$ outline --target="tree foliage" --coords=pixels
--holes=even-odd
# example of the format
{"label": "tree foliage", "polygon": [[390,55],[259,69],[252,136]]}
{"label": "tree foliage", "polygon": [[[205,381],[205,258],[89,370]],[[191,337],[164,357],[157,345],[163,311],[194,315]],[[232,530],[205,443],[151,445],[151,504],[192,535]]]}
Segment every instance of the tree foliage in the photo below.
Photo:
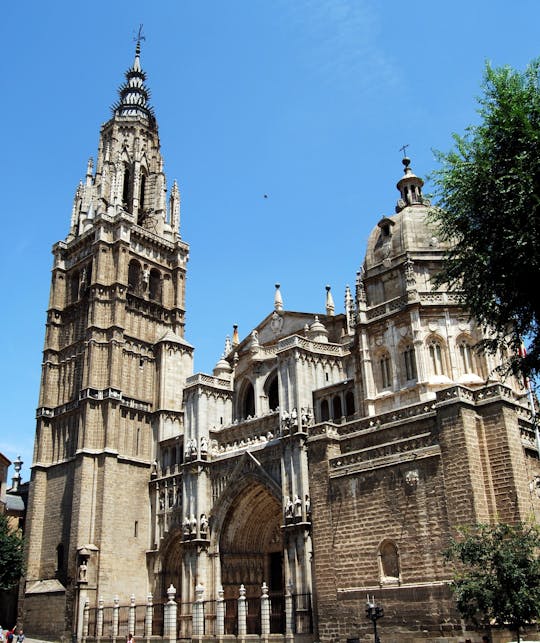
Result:
{"label": "tree foliage", "polygon": [[537,526],[521,524],[514,525],[498,524],[493,526],[483,525],[460,529],[460,538],[453,540],[444,554],[447,560],[457,562],[452,587],[459,610],[463,617],[477,624],[482,622],[488,624],[494,621],[498,624],[508,626],[519,634],[519,628],[540,617],[540,531]]}
{"label": "tree foliage", "polygon": [[[540,307],[540,248],[540,60],[535,60],[521,73],[508,67],[498,68],[486,67],[482,96],[478,99],[480,123],[467,129],[464,136],[454,135],[455,148],[447,153],[437,152],[440,167],[432,175],[439,207],[433,212],[441,237],[454,243],[437,282],[461,293],[463,302],[473,316],[492,337],[481,344],[484,350],[511,349],[507,366],[516,374],[534,376],[540,372],[540,338],[539,329]],[[528,344],[527,356],[520,355],[521,342],[525,337]]]}
{"label": "tree foliage", "polygon": [[4,514],[0,513],[0,590],[8,590],[15,586],[19,581],[24,571],[24,565],[23,542],[19,534],[10,530],[7,518]]}

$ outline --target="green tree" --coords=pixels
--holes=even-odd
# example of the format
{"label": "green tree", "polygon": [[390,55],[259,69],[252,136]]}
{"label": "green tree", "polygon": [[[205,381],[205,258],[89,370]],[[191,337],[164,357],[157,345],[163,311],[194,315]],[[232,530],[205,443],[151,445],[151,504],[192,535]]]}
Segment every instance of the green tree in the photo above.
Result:
{"label": "green tree", "polygon": [[[491,333],[491,338],[482,343],[481,348],[492,352],[509,349],[510,356],[506,365],[515,374],[534,376],[540,372],[540,338],[539,329],[540,307],[540,212],[540,60],[535,60],[521,73],[507,67],[499,68],[486,67],[482,96],[478,99],[480,120],[479,124],[468,128],[464,136],[454,135],[455,147],[448,153],[437,152],[440,167],[432,175],[438,208],[432,213],[440,228],[441,237],[454,243],[437,283],[459,292],[466,307],[483,328]],[[523,338],[528,344],[527,356],[519,355]]]}
{"label": "green tree", "polygon": [[451,543],[444,553],[445,558],[457,564],[452,585],[458,608],[464,618],[476,624],[482,623],[486,625],[494,621],[500,625],[506,625],[516,632],[520,641],[519,628],[540,617],[540,531],[537,526],[521,524],[516,525],[500,524],[492,525],[479,525],[459,530],[460,536]]}
{"label": "green tree", "polygon": [[7,518],[4,514],[0,513],[0,590],[8,590],[15,586],[24,572],[24,564],[23,541],[19,534],[10,530]]}

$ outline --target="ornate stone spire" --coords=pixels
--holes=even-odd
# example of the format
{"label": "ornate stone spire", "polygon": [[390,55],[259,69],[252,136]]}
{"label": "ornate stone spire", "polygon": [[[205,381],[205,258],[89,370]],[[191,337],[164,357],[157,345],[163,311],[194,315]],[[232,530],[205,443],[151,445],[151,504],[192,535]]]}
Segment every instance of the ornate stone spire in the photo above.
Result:
{"label": "ornate stone spire", "polygon": [[119,100],[114,104],[113,109],[114,114],[118,116],[137,116],[147,118],[150,123],[155,126],[155,119],[153,108],[149,105],[150,93],[149,89],[145,86],[146,76],[140,65],[141,35],[139,30],[136,47],[134,61],[131,68],[125,74],[126,81],[119,89]]}
{"label": "ornate stone spire", "polygon": [[335,306],[332,294],[331,293],[331,287],[332,286],[328,285],[324,288],[326,288],[326,312],[327,316],[333,316],[335,313]]}

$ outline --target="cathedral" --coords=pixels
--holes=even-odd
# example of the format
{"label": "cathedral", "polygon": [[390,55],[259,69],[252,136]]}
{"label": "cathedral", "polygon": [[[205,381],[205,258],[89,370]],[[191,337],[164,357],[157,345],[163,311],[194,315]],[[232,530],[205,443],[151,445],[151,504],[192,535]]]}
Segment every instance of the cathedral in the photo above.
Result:
{"label": "cathedral", "polygon": [[[131,631],[139,638],[211,639],[256,637],[305,641],[373,640],[373,623],[365,616],[366,598],[385,609],[378,626],[385,641],[463,641],[466,633],[448,588],[452,573],[440,554],[459,525],[540,518],[540,465],[530,409],[520,382],[499,379],[496,356],[478,354],[473,347],[483,336],[454,293],[431,287],[447,248],[429,221],[430,202],[422,194],[423,182],[404,157],[394,212],[375,222],[353,292],[346,288],[343,313],[337,313],[329,286],[324,312],[287,311],[278,283],[270,313],[242,340],[235,329],[212,373],[193,373],[193,347],[185,337],[185,285],[189,246],[180,233],[180,194],[176,182],[167,190],[157,124],[140,59],[140,41],[109,120],[101,127],[96,163],[88,162],[85,179],[76,189],[68,236],[55,244],[27,522],[27,575],[21,595],[24,630],[57,640],[114,639]],[[175,604],[175,623],[163,620],[166,602]]]}

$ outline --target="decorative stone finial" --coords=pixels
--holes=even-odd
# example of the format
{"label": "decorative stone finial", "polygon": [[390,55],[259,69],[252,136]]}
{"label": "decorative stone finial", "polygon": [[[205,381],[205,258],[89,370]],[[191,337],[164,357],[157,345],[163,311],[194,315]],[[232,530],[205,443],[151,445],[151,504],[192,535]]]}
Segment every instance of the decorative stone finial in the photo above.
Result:
{"label": "decorative stone finial", "polygon": [[276,282],[275,287],[276,289],[274,299],[274,307],[276,311],[282,311],[283,309],[283,302],[280,290],[280,284]]}
{"label": "decorative stone finial", "polygon": [[329,316],[333,316],[335,312],[335,306],[333,298],[331,292],[331,287],[330,285],[326,285],[326,314]]}
{"label": "decorative stone finial", "polygon": [[232,343],[233,347],[239,346],[238,345],[239,343],[238,326],[239,325],[235,324],[233,326],[233,332]]}

